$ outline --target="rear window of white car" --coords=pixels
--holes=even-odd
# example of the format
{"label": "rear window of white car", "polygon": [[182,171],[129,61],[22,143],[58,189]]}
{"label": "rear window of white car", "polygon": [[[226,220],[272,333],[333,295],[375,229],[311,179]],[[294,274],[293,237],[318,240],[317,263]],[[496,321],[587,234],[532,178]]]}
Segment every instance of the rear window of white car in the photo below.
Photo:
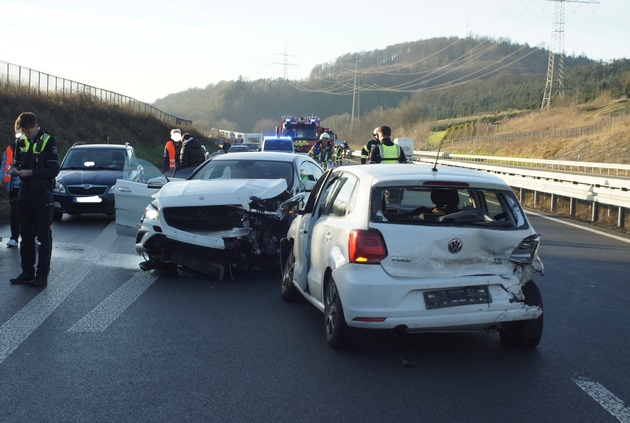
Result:
{"label": "rear window of white car", "polygon": [[416,225],[465,226],[474,226],[494,228],[518,229],[528,226],[523,210],[512,192],[474,188],[437,187],[415,186],[390,186],[386,187],[374,187],[371,196],[370,218],[372,222]]}

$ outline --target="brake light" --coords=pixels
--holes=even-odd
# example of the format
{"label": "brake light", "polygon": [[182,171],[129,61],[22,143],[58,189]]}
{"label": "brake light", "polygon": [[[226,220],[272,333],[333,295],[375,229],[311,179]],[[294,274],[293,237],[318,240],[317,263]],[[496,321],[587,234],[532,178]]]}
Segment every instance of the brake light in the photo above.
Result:
{"label": "brake light", "polygon": [[513,251],[510,255],[509,258],[513,263],[521,265],[528,265],[532,263],[534,259],[540,240],[540,234],[535,234],[525,238],[521,242]]}
{"label": "brake light", "polygon": [[355,229],[350,232],[348,249],[349,253],[349,260],[351,263],[368,264],[378,264],[382,260],[386,258],[388,254],[384,240],[381,233],[375,230],[361,230]]}

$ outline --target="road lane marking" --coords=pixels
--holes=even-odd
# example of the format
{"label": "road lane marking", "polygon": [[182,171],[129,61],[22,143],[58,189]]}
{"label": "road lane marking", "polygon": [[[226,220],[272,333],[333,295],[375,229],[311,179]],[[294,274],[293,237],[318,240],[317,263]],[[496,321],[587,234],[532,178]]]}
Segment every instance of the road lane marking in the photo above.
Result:
{"label": "road lane marking", "polygon": [[157,280],[157,277],[150,272],[141,271],[136,274],[101,303],[69,329],[68,332],[102,332],[126,309],[147,289]]}
{"label": "road lane marking", "polygon": [[630,243],[630,239],[619,236],[588,227],[583,226],[575,223],[569,222],[559,219],[545,215],[534,212],[528,211],[526,213],[539,217],[561,224],[569,226],[600,235],[614,239],[623,242]]}
{"label": "road lane marking", "polygon": [[0,327],[0,364],[14,352],[44,321],[70,294],[91,271],[95,266],[102,251],[111,246],[116,239],[117,235],[112,221],[91,244],[87,246],[83,255],[68,267],[56,278],[48,283],[48,286]]}
{"label": "road lane marking", "polygon": [[583,378],[575,378],[573,380],[579,387],[596,401],[607,411],[621,422],[624,423],[630,423],[630,408],[625,406],[622,400],[621,400],[601,385],[602,384]]}

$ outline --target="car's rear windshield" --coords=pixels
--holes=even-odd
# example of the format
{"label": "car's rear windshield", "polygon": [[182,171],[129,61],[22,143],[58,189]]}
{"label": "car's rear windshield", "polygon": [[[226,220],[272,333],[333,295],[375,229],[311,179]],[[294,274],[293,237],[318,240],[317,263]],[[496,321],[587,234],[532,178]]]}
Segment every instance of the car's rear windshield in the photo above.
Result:
{"label": "car's rear windshield", "polygon": [[214,179],[285,179],[289,188],[293,185],[293,163],[289,162],[274,161],[256,160],[251,159],[247,160],[242,160],[234,159],[232,160],[211,160],[208,162],[191,177],[191,179],[209,180]]}
{"label": "car's rear windshield", "polygon": [[418,225],[473,226],[495,228],[522,228],[528,226],[524,213],[513,192],[476,188],[460,188],[412,186],[395,186],[393,187],[373,187],[371,198],[370,218],[372,222]]}
{"label": "car's rear windshield", "polygon": [[99,148],[98,149],[92,148],[74,148],[69,150],[61,166],[61,170],[124,170],[126,159],[126,152],[121,149]]}
{"label": "car's rear windshield", "polygon": [[292,141],[288,140],[266,140],[264,143],[264,151],[292,151],[293,149]]}

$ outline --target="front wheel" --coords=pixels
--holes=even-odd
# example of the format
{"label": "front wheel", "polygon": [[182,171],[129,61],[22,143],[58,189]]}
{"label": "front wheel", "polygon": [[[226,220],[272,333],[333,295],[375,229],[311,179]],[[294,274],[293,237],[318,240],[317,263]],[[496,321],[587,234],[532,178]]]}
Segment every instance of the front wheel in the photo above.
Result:
{"label": "front wheel", "polygon": [[300,297],[300,293],[293,283],[293,278],[295,266],[295,256],[292,248],[285,262],[282,274],[281,287],[281,296],[284,301],[289,302],[293,302],[297,301]]}
{"label": "front wheel", "polygon": [[354,329],[350,327],[346,323],[342,305],[334,278],[330,276],[326,287],[325,298],[325,333],[328,344],[334,349],[344,349],[351,345],[354,339]]}
{"label": "front wheel", "polygon": [[[533,348],[537,347],[541,340],[543,329],[543,313],[538,318],[529,320],[506,322],[502,324],[499,330],[500,338],[503,345],[520,348]],[[541,294],[538,287],[532,279],[523,286],[522,290],[525,297],[525,303],[530,306],[538,306],[543,307]]]}

